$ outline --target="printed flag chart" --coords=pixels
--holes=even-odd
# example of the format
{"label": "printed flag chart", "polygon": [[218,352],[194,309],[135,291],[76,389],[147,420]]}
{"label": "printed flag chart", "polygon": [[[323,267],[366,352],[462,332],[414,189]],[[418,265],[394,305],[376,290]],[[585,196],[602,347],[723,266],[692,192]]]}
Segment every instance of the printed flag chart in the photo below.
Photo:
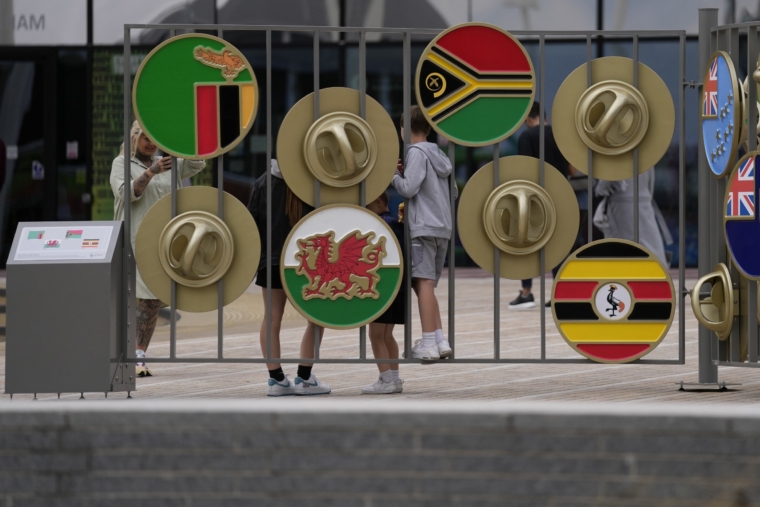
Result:
{"label": "printed flag chart", "polygon": [[704,79],[704,88],[702,96],[701,119],[702,133],[708,164],[713,175],[717,177],[722,177],[732,168],[735,161],[739,142],[741,110],[741,101],[739,97],[739,87],[733,63],[729,55],[724,52],[716,52],[713,56]]}
{"label": "printed flag chart", "polygon": [[675,307],[675,293],[669,272],[656,256],[638,244],[629,241],[616,239],[592,242],[573,253],[562,265],[555,280],[552,296],[552,311],[558,330],[568,344],[579,353],[594,361],[608,363],[626,363],[640,358],[652,351],[664,338],[672,323]]}
{"label": "printed flag chart", "polygon": [[506,138],[521,126],[532,105],[535,93],[535,75],[532,63],[523,46],[507,32],[495,26],[479,23],[467,23],[450,28],[433,39],[421,56],[416,70],[415,87],[418,104],[431,125],[438,133],[456,143],[467,146],[482,146],[496,143]]}
{"label": "printed flag chart", "polygon": [[253,124],[256,114],[259,91],[252,68],[242,53],[224,40],[204,34],[187,34],[171,38],[156,47],[143,61],[135,77],[132,99],[137,120],[148,137],[166,153],[188,159],[206,159],[225,153],[235,147],[245,136]]}
{"label": "printed flag chart", "polygon": [[281,277],[288,299],[305,318],[321,326],[337,329],[360,327],[378,318],[392,303],[400,287],[403,271],[401,251],[395,235],[386,223],[373,213],[361,207],[352,205],[328,205],[310,213],[294,227],[285,243],[281,264]]}
{"label": "printed flag chart", "polygon": [[737,269],[746,277],[753,280],[760,280],[760,231],[760,224],[755,209],[757,197],[758,186],[755,169],[760,155],[760,151],[755,151],[747,154],[739,160],[729,178],[724,203],[724,228],[727,245]]}

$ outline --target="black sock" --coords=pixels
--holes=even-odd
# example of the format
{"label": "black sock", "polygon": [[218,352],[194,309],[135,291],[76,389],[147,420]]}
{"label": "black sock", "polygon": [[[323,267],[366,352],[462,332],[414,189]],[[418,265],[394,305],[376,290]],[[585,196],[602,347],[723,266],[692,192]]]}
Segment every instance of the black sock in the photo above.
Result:
{"label": "black sock", "polygon": [[304,380],[308,380],[310,378],[311,374],[312,366],[307,366],[299,365],[297,371],[297,376]]}
{"label": "black sock", "polygon": [[279,382],[281,382],[285,380],[285,375],[283,371],[282,367],[279,367],[273,370],[268,370],[269,372],[269,376]]}

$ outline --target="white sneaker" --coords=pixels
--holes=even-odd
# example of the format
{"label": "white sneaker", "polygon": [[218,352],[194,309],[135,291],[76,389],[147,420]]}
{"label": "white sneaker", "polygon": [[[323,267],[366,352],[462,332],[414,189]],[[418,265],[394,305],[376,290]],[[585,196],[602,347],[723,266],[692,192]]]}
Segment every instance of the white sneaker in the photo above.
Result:
{"label": "white sneaker", "polygon": [[268,381],[267,392],[267,396],[277,397],[282,396],[290,396],[296,394],[295,390],[295,386],[291,383],[286,375],[284,381],[277,381],[276,379],[270,378]]}
{"label": "white sneaker", "polygon": [[401,379],[396,379],[392,382],[394,385],[394,393],[402,393],[403,391],[403,384],[405,382]]}
{"label": "white sneaker", "polygon": [[425,347],[420,339],[415,345],[412,349],[412,358],[416,359],[431,360],[436,360],[440,359],[439,351],[437,345],[433,345],[432,347]]}
{"label": "white sneaker", "polygon": [[440,358],[442,359],[449,358],[452,354],[452,350],[448,341],[444,339],[444,341],[437,343]]}
{"label": "white sneaker", "polygon": [[312,395],[329,394],[331,390],[330,386],[322,382],[318,381],[315,375],[311,374],[309,379],[305,380],[299,377],[295,377],[295,386],[294,390],[296,395]]}
{"label": "white sneaker", "polygon": [[362,389],[362,394],[391,394],[401,392],[397,390],[396,381],[386,382],[381,379],[383,378],[378,378],[378,380],[373,384]]}

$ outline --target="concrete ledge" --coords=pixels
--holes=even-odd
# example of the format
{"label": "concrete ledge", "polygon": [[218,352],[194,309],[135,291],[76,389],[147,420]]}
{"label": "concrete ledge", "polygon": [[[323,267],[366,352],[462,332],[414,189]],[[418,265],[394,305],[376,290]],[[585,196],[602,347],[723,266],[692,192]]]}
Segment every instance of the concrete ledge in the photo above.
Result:
{"label": "concrete ledge", "polygon": [[409,505],[538,506],[543,505],[730,506],[755,505],[760,499],[760,407],[728,405],[473,403],[414,403],[380,399],[353,401],[325,398],[274,400],[164,400],[12,402],[0,408],[0,507],[133,505],[150,506],[236,506],[249,505],[350,506]]}

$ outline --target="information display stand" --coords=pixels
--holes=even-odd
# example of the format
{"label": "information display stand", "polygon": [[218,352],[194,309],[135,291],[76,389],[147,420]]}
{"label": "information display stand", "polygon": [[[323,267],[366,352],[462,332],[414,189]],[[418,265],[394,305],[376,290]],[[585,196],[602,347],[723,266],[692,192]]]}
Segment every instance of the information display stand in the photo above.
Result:
{"label": "information display stand", "polygon": [[125,363],[123,358],[134,357],[134,340],[124,336],[124,319],[128,318],[125,297],[124,242],[123,223],[119,221],[95,222],[37,222],[19,223],[7,263],[7,327],[5,392],[9,394],[26,393],[98,392],[135,391],[134,363]]}

